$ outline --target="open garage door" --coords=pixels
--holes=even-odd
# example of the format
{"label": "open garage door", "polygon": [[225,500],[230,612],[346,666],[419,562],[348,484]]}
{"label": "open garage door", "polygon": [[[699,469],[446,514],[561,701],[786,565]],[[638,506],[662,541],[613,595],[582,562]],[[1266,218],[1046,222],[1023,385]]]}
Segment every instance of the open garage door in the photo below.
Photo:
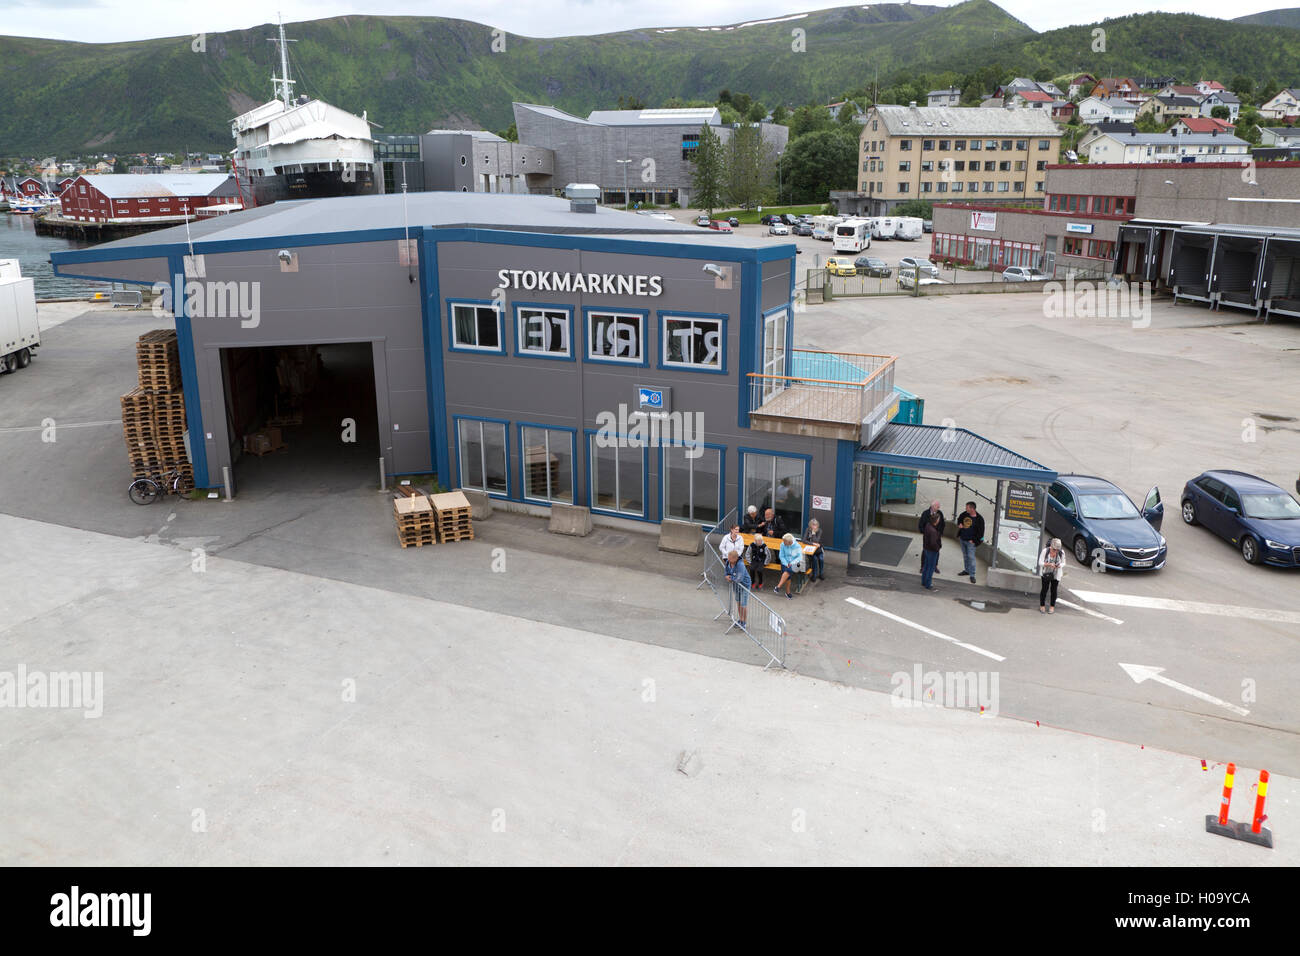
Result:
{"label": "open garage door", "polygon": [[1300,318],[1300,239],[1285,239],[1270,237],[1266,239],[1262,256],[1260,294],[1267,315],[1281,315]]}
{"label": "open garage door", "polygon": [[1259,315],[1258,285],[1264,241],[1263,237],[1219,235],[1217,239],[1214,256],[1210,289],[1218,304],[1238,308],[1248,309]]}
{"label": "open garage door", "polygon": [[220,349],[227,432],[235,487],[241,495],[352,490],[376,482],[376,462],[380,455],[375,372],[372,342],[274,346]]}
{"label": "open garage door", "polygon": [[1181,298],[1211,302],[1210,282],[1216,236],[1212,234],[1179,231],[1174,235],[1169,282],[1176,300]]}
{"label": "open garage door", "polygon": [[1130,281],[1151,281],[1154,277],[1157,264],[1152,254],[1154,245],[1154,229],[1147,226],[1122,226],[1119,231],[1113,273]]}

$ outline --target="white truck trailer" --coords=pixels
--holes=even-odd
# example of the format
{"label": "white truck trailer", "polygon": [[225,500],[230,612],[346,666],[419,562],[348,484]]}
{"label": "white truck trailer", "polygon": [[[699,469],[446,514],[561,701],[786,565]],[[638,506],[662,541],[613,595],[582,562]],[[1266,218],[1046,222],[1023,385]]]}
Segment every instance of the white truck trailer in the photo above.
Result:
{"label": "white truck trailer", "polygon": [[15,259],[2,259],[0,263],[0,373],[27,367],[40,344],[33,279],[22,277],[19,262]]}
{"label": "white truck trailer", "polygon": [[921,238],[923,234],[923,219],[915,217],[898,217],[895,221],[895,239],[913,241]]}

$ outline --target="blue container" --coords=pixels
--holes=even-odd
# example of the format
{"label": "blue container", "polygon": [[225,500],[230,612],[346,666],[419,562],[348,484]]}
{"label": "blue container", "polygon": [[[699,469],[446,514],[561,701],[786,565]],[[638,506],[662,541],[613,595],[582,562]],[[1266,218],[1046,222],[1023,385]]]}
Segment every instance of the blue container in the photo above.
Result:
{"label": "blue container", "polygon": [[[899,502],[916,503],[916,488],[919,477],[919,472],[907,469],[881,468],[879,479],[879,500],[881,504]],[[894,385],[895,396],[898,400],[898,408],[891,417],[890,421],[908,424],[923,424],[924,399]]]}

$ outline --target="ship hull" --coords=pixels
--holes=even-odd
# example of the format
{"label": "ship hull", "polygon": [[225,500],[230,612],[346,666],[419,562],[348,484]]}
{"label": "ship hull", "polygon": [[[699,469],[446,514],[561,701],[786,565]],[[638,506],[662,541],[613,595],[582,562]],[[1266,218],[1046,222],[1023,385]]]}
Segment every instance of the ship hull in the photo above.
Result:
{"label": "ship hull", "polygon": [[375,194],[376,191],[373,170],[357,170],[350,174],[350,179],[345,181],[343,171],[335,170],[273,175],[255,178],[252,183],[254,199],[258,207],[278,201]]}

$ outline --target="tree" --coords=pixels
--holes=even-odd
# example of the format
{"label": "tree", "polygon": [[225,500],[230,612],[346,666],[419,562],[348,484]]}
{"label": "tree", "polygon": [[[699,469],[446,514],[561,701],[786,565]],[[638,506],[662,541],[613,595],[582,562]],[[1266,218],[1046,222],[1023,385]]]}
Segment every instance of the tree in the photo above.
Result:
{"label": "tree", "polygon": [[762,122],[766,119],[767,113],[767,108],[761,103],[755,100],[746,114],[746,118],[749,122],[756,123]]}
{"label": "tree", "polygon": [[714,210],[721,207],[723,200],[723,186],[726,180],[726,159],[720,139],[710,126],[704,125],[701,130],[699,145],[694,154],[692,176],[693,198],[695,207],[706,211],[711,217]]}
{"label": "tree", "polygon": [[1141,133],[1158,133],[1164,130],[1164,124],[1155,116],[1153,112],[1148,112],[1138,116],[1135,123],[1136,130]]}
{"label": "tree", "polygon": [[1248,77],[1244,75],[1236,75],[1232,82],[1232,91],[1242,100],[1243,104],[1249,101],[1253,102],[1255,86],[1253,81]]}
{"label": "tree", "polygon": [[829,113],[824,107],[816,105],[805,105],[797,108],[792,115],[790,123],[790,138],[794,139],[816,131],[828,130],[834,125]]}
{"label": "tree", "polygon": [[1211,117],[1217,119],[1230,120],[1231,114],[1229,107],[1225,105],[1218,105],[1211,108]]}
{"label": "tree", "polygon": [[724,125],[730,125],[741,122],[743,118],[742,114],[732,105],[728,103],[718,105],[721,120]]}
{"label": "tree", "polygon": [[1253,107],[1248,107],[1241,108],[1235,127],[1234,134],[1239,138],[1253,144],[1258,144],[1262,137],[1258,127],[1260,117],[1258,111]]}
{"label": "tree", "polygon": [[892,212],[895,217],[912,217],[924,219],[933,219],[933,205],[931,201],[917,199],[913,199],[898,204]]}
{"label": "tree", "polygon": [[762,202],[771,185],[773,167],[771,146],[763,139],[760,126],[747,124],[734,128],[727,151],[726,174],[727,192],[731,202],[743,208],[749,208]]}
{"label": "tree", "polygon": [[115,157],[113,165],[113,173],[120,173],[124,174],[129,172],[128,166],[121,157]]}
{"label": "tree", "polygon": [[838,112],[837,121],[841,126],[845,127],[858,128],[856,122],[855,118],[860,109],[855,102],[850,100],[845,102]]}
{"label": "tree", "polygon": [[619,110],[643,110],[647,108],[645,101],[641,98],[632,94],[627,95],[620,95],[617,102]]}
{"label": "tree", "polygon": [[858,137],[855,130],[839,127],[810,133],[793,140],[787,147],[781,158],[781,176],[788,201],[794,203],[826,202],[830,190],[851,189],[856,187],[857,175]]}
{"label": "tree", "polygon": [[778,104],[772,108],[772,123],[785,124],[790,116],[790,111],[782,104]]}
{"label": "tree", "polygon": [[516,143],[518,142],[518,134],[516,124],[512,122],[510,126],[504,130],[498,133],[502,138],[509,142]]}

